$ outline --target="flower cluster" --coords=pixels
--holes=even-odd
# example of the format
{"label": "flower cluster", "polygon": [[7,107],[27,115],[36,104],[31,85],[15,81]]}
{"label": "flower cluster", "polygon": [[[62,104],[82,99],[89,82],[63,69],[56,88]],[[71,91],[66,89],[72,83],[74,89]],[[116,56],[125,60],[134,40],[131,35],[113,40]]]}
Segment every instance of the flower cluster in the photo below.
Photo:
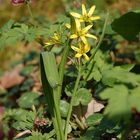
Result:
{"label": "flower cluster", "polygon": [[[72,45],[71,47],[75,52],[76,50],[76,54],[75,57],[80,58],[81,56],[85,56],[84,57],[88,62],[89,58],[86,53],[88,53],[90,50],[90,45],[89,45],[87,40],[86,37],[92,38],[96,40],[97,40],[97,37],[93,35],[88,33],[88,32],[92,27],[93,26],[92,23],[94,20],[97,20],[101,18],[98,16],[92,16],[95,10],[95,5],[93,5],[90,9],[88,13],[87,11],[84,4],[82,4],[82,15],[81,15],[78,13],[73,12],[69,13],[75,18],[76,29],[75,33],[70,35],[70,39],[78,39],[76,38],[80,39],[79,47],[76,47]],[[85,22],[85,24],[89,23],[91,24],[83,28],[81,26],[81,22]]]}
{"label": "flower cluster", "polygon": [[[72,40],[73,40],[77,39],[78,43],[78,47],[76,47],[73,45],[71,45],[71,47],[76,53],[75,57],[78,58],[80,58],[82,55],[88,62],[89,58],[87,54],[90,50],[91,48],[89,44],[88,43],[87,38],[91,38],[97,40],[97,37],[94,35],[88,33],[88,31],[92,28],[93,24],[92,24],[94,20],[97,20],[101,18],[98,16],[93,16],[93,14],[95,10],[95,5],[93,5],[90,9],[88,13],[87,11],[84,4],[82,4],[82,12],[81,16],[79,13],[72,12],[69,14],[73,17],[74,21],[72,24],[71,22],[71,25],[67,23],[65,25],[69,30],[70,28],[72,32],[70,36],[68,37]],[[54,35],[45,43],[45,47],[48,46],[52,46],[61,44],[61,37],[58,33],[54,33]],[[74,31],[72,31],[73,29],[73,23],[74,23]],[[84,21],[84,27],[82,26]],[[89,26],[88,24],[89,22]]]}
{"label": "flower cluster", "polygon": [[53,33],[55,34],[51,37],[50,41],[49,41],[45,43],[45,46],[50,46],[58,44],[62,43],[61,42],[61,38],[59,34],[57,33]]}

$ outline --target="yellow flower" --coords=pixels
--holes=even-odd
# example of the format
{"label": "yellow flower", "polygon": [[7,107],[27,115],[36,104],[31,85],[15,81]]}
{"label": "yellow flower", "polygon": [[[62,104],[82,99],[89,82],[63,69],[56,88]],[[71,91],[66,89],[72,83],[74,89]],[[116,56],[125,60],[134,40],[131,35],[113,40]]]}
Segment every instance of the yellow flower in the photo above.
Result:
{"label": "yellow flower", "polygon": [[70,38],[71,39],[75,39],[79,37],[80,37],[83,42],[83,43],[87,44],[86,36],[87,37],[89,37],[94,39],[97,40],[97,37],[91,34],[89,34],[87,33],[90,28],[92,28],[92,25],[88,25],[88,26],[82,29],[81,30],[81,26],[80,23],[78,19],[75,19],[76,27],[76,33],[71,35]]}
{"label": "yellow flower", "polygon": [[78,14],[80,13],[71,12],[70,14],[74,17],[78,18],[80,21],[81,22],[94,22],[92,21],[97,20],[101,18],[98,16],[92,16],[94,12],[96,7],[95,6],[94,4],[90,9],[88,13],[87,12],[86,8],[84,4],[82,4],[82,15]]}
{"label": "yellow flower", "polygon": [[84,57],[88,62],[89,58],[86,53],[89,52],[90,48],[90,47],[87,43],[85,46],[85,44],[81,42],[79,45],[79,48],[75,47],[76,46],[71,46],[72,49],[77,52],[75,56],[75,57],[80,58],[81,56],[85,56]]}
{"label": "yellow flower", "polygon": [[53,37],[51,37],[50,41],[46,43],[45,42],[45,46],[49,46],[59,44],[61,43],[61,39],[59,34],[55,33],[54,33]]}

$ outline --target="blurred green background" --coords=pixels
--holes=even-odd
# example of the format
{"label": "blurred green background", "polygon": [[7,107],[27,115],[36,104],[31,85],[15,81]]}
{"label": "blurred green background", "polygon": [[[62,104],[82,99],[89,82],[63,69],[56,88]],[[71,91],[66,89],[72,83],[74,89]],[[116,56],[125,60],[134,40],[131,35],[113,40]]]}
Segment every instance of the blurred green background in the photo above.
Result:
{"label": "blurred green background", "polygon": [[[81,3],[86,3],[90,6],[92,5],[96,5],[97,12],[101,15],[106,13],[106,11],[110,11],[110,23],[112,22],[114,18],[116,18],[125,13],[140,6],[140,0],[32,0],[31,7],[33,14],[35,18],[40,18],[41,22],[46,22],[50,20],[53,21],[62,13],[69,11],[72,9],[81,9]],[[36,54],[37,52],[37,60],[39,57],[39,53],[41,49],[41,46],[35,42],[30,43],[22,42],[17,42],[16,44],[2,48],[0,48],[0,76],[4,74],[5,72],[10,70],[14,68],[14,64],[17,65],[15,64],[19,62],[21,63],[25,63],[24,61],[31,57],[26,54],[29,54],[34,61],[34,57],[31,56]],[[15,20],[16,21],[24,20],[29,17],[29,13],[26,4],[15,5],[17,6],[12,5],[11,0],[0,0],[0,27],[1,27],[11,19]],[[116,41],[114,45],[117,49],[118,53],[129,52],[133,53],[135,49],[138,45],[138,43],[132,43],[123,39],[122,37],[118,35],[115,39],[111,40],[107,40],[108,42],[112,41],[112,45],[114,40]],[[29,76],[30,69],[28,70],[27,68],[27,75],[29,79],[25,85],[23,83],[23,87],[27,87],[26,91],[27,90],[28,90],[34,85],[39,83],[39,90],[41,86],[39,80],[38,82],[39,71],[37,71],[37,74],[33,73],[35,78],[37,77],[38,78],[36,83],[32,82],[30,79],[30,74]],[[2,97],[3,102],[10,104],[9,101],[9,96],[13,97],[15,91],[15,94],[20,91],[20,88],[15,86],[11,88],[10,92],[8,93],[6,98],[5,99]],[[122,61],[126,60],[125,61],[125,63],[132,63],[131,59],[126,58],[128,59],[119,59]],[[32,62],[34,66],[38,67],[38,59],[37,62]],[[1,113],[0,116],[0,130],[2,129],[1,126]],[[14,98],[10,101],[15,103],[15,99]],[[2,108],[4,105],[1,102],[0,106],[2,104]],[[9,95],[8,94],[10,93],[11,91],[11,95]],[[0,112],[2,112],[1,109]]]}
{"label": "blurred green background", "polygon": [[[123,14],[132,9],[140,6],[140,0],[32,0],[31,7],[33,13],[35,17],[39,17],[41,16],[46,19],[49,20],[55,20],[55,18],[61,13],[65,13],[63,12],[68,11],[71,9],[76,9],[81,7],[81,3],[87,3],[90,5],[96,4],[98,11],[106,11],[108,10],[111,14],[113,18],[117,17],[122,14]],[[13,19],[16,21],[18,21],[25,18],[29,16],[28,10],[26,5],[25,4],[15,5],[17,6],[12,5],[11,0],[0,0],[0,27],[1,27],[7,22],[11,19]],[[1,49],[0,54],[0,65],[2,70],[8,69],[9,67],[9,60],[12,61],[16,56],[15,60],[16,59],[20,58],[21,53],[23,54],[27,52],[32,49],[38,49],[38,47],[29,47],[33,45],[29,45],[25,50],[24,47],[18,47],[21,45],[25,45],[21,43],[17,43],[14,47],[7,46],[5,49]],[[20,52],[20,55],[17,54],[17,52]]]}

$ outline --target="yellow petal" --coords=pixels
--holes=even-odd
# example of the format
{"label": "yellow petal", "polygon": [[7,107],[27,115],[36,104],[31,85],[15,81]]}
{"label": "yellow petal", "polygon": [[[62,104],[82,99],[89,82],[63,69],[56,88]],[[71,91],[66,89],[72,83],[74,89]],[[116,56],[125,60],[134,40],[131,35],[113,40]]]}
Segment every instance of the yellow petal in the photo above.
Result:
{"label": "yellow petal", "polygon": [[79,52],[80,51],[79,48],[75,47],[76,46],[71,46],[71,47],[74,51]]}
{"label": "yellow petal", "polygon": [[97,40],[97,37],[91,34],[86,34],[86,37],[89,37],[94,39]]}
{"label": "yellow petal", "polygon": [[52,42],[48,42],[44,44],[46,45],[44,46],[49,46],[54,44]]}
{"label": "yellow petal", "polygon": [[52,40],[56,41],[60,40],[58,36],[54,36],[53,35]]}
{"label": "yellow petal", "polygon": [[84,22],[85,21],[82,16],[79,20],[80,22]]}
{"label": "yellow petal", "polygon": [[75,19],[76,27],[78,31],[81,30],[81,25],[79,20],[77,19]]}
{"label": "yellow petal", "polygon": [[83,54],[84,57],[88,62],[89,58],[86,54]]}
{"label": "yellow petal", "polygon": [[76,34],[72,34],[71,36],[70,34],[70,39],[74,39],[78,37]]}
{"label": "yellow petal", "polygon": [[90,17],[90,21],[91,19],[92,21],[100,19],[100,16],[93,16],[95,17]]}
{"label": "yellow petal", "polygon": [[74,56],[78,58],[82,56],[82,54],[78,53]]}
{"label": "yellow petal", "polygon": [[86,15],[87,13],[86,8],[84,4],[82,4],[82,15]]}
{"label": "yellow petal", "polygon": [[94,14],[95,9],[95,5],[93,5],[90,9],[88,13],[89,18],[91,15],[92,17],[93,12]]}
{"label": "yellow petal", "polygon": [[84,36],[80,36],[80,37],[84,44],[88,44],[86,38]]}
{"label": "yellow petal", "polygon": [[79,14],[74,12],[70,12],[70,13],[73,17],[80,18],[82,16]]}
{"label": "yellow petal", "polygon": [[70,29],[71,27],[71,25],[67,23],[65,24],[66,28]]}
{"label": "yellow petal", "polygon": [[90,48],[90,46],[89,45],[85,45],[85,53],[89,52]]}
{"label": "yellow petal", "polygon": [[90,28],[92,28],[93,25],[88,25],[88,26],[82,29],[83,33],[87,33]]}

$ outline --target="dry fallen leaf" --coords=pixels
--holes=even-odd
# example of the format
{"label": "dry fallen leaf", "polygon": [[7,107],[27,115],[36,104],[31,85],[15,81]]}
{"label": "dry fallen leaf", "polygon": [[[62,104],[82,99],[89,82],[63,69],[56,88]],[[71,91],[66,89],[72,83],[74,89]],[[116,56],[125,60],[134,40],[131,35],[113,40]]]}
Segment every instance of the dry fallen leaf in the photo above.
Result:
{"label": "dry fallen leaf", "polygon": [[97,112],[102,111],[100,110],[104,108],[104,105],[98,102],[93,98],[89,104],[88,103],[87,111],[85,115],[86,118],[91,115]]}
{"label": "dry fallen leaf", "polygon": [[0,84],[3,88],[7,89],[17,85],[20,85],[25,79],[25,77],[21,76],[19,73],[20,71],[23,67],[23,65],[17,65],[12,71],[6,72],[0,77]]}
{"label": "dry fallen leaf", "polygon": [[30,130],[26,130],[24,131],[19,133],[15,136],[16,140],[17,138],[21,138],[32,133],[31,132]]}
{"label": "dry fallen leaf", "polygon": [[86,118],[95,113],[101,111],[102,108],[103,110],[104,106],[104,105],[98,102],[93,98],[87,106],[81,106],[83,105],[74,107],[73,114],[74,112],[74,116],[75,115],[79,118],[81,118],[81,114],[83,118],[84,121],[85,119]]}

